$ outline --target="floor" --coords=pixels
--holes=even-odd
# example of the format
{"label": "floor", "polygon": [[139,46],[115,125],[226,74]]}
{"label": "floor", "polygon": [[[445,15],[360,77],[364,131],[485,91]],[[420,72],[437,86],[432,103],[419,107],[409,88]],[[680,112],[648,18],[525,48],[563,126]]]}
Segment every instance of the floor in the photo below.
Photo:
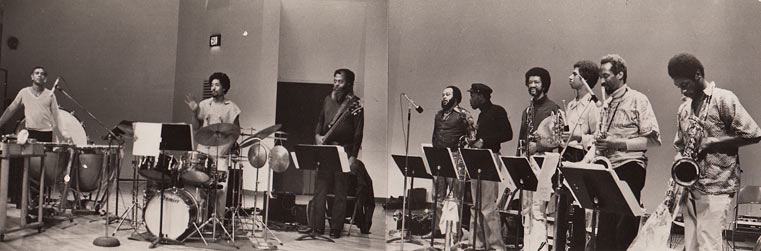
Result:
{"label": "floor", "polygon": [[[129,219],[115,232],[119,219],[113,219],[115,202],[116,197],[112,195],[109,204],[111,223],[106,227],[104,216],[97,215],[80,215],[73,217],[70,222],[67,218],[60,218],[46,225],[42,232],[38,234],[37,229],[28,229],[6,234],[4,242],[0,242],[0,250],[18,251],[27,250],[143,250],[149,249],[150,242],[130,239],[137,233],[145,232],[145,226],[140,225],[136,231]],[[396,241],[388,243],[386,241],[398,236],[394,214],[401,210],[384,210],[379,202],[376,207],[373,219],[374,223],[369,235],[362,235],[356,226],[351,227],[351,236],[347,236],[348,223],[342,236],[333,243],[321,240],[312,240],[296,241],[303,234],[293,231],[273,231],[274,235],[284,244],[277,245],[278,241],[270,237],[269,242],[277,246],[277,250],[289,250],[344,251],[359,250],[363,251],[378,250],[415,250],[427,247],[430,240],[422,240],[416,236],[412,236],[419,244]],[[262,231],[258,231],[252,236],[251,231],[245,231],[238,229],[236,242],[229,242],[222,240],[215,241],[209,240],[209,246],[205,245],[200,238],[192,237],[179,245],[160,244],[153,250],[258,250],[253,247],[253,243],[261,243],[263,239]],[[122,189],[119,198],[119,215],[124,214],[132,201],[132,194],[130,189]],[[111,236],[112,232],[115,239],[120,242],[120,246],[107,248],[95,246],[93,242],[97,238],[105,236]],[[17,216],[8,218],[10,227],[19,224],[18,210],[11,206],[8,214]],[[295,204],[306,204],[310,196],[297,196]],[[246,194],[243,205],[253,205],[253,194]],[[738,247],[752,247],[754,240],[747,240],[739,242]],[[252,229],[253,221],[249,219],[243,219],[243,229]],[[141,208],[137,215],[138,221],[142,221],[143,213]],[[436,247],[442,247],[443,239],[436,239]],[[168,212],[173,215],[183,212],[175,210]],[[127,212],[126,217],[131,219],[131,213]],[[261,196],[256,204],[261,206]],[[138,201],[142,200],[140,194]],[[142,189],[137,193],[142,194]]]}

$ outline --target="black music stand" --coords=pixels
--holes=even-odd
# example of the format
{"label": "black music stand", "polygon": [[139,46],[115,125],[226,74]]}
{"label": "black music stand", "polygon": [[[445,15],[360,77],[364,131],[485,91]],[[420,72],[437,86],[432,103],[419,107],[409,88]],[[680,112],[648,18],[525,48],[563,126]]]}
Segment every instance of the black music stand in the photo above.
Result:
{"label": "black music stand", "polygon": [[[192,138],[193,134],[191,125],[182,123],[173,123],[169,124],[161,124],[160,140],[159,147],[159,151],[193,151],[193,143]],[[149,246],[149,248],[154,248],[160,244],[178,244],[182,242],[166,238],[163,233],[163,222],[164,200],[164,189],[161,189],[160,194],[160,211],[159,232],[157,237]],[[162,180],[164,180],[164,174],[162,171]]]}
{"label": "black music stand", "polygon": [[501,182],[501,175],[493,153],[490,149],[460,149],[460,152],[465,164],[470,179],[476,178],[477,184],[475,206],[472,216],[475,222],[471,230],[473,234],[472,241],[472,250],[475,250],[476,246],[476,237],[477,231],[474,230],[480,226],[486,242],[485,230],[483,224],[479,224],[478,218],[481,213],[481,181],[484,180],[497,182]]}
{"label": "black music stand", "polygon": [[[346,173],[350,172],[350,167],[348,161],[348,157],[344,151],[343,147],[335,145],[313,145],[299,144],[295,146],[295,164],[300,169],[316,170],[339,171],[335,168],[340,167],[340,171]],[[315,229],[317,229],[316,224],[325,224],[325,222],[310,222],[312,230],[309,234],[305,234],[295,240],[300,241],[308,238],[315,240],[324,240],[330,242],[335,242],[334,240],[316,233]],[[315,205],[315,207],[325,205]]]}
{"label": "black music stand", "polygon": [[[414,178],[433,179],[433,177],[427,172],[425,164],[422,157],[418,156],[408,156],[391,154],[392,158],[402,174],[405,178],[405,184],[406,182],[406,178],[410,177],[410,187],[408,191],[402,191],[406,194],[408,194],[410,190],[414,189]],[[424,245],[422,243],[411,238],[407,239],[403,238],[405,236],[406,218],[411,215],[411,210],[408,205],[402,214],[401,236],[387,240],[386,243],[388,243],[400,240],[420,245]],[[403,196],[407,198],[401,203],[408,204],[409,196]],[[406,168],[406,174],[404,173]]]}
{"label": "black music stand", "polygon": [[639,216],[645,214],[627,183],[620,180],[614,170],[606,168],[598,164],[588,164],[563,162],[561,168],[565,178],[569,184],[572,191],[583,208],[593,209],[592,224],[593,230],[590,245],[593,251],[596,247],[597,227],[597,215],[601,211],[612,213]]}
{"label": "black music stand", "polygon": [[[522,214],[523,200],[523,191],[537,191],[538,185],[538,181],[537,174],[531,166],[528,157],[522,156],[501,156],[501,160],[513,182],[516,186],[519,201],[518,206],[518,214]],[[518,247],[520,242],[520,236],[523,228],[515,230],[516,243],[516,247]]]}
{"label": "black music stand", "polygon": [[[441,177],[458,179],[458,174],[456,170],[454,161],[449,148],[435,148],[431,146],[422,146],[428,170],[435,178],[433,181],[434,194],[433,215],[432,228],[431,226],[432,231],[430,239],[430,247],[423,250],[440,250],[434,247],[434,233],[436,228],[435,226],[439,223],[435,221],[437,212],[438,202],[438,181]],[[460,228],[458,227],[458,233]]]}

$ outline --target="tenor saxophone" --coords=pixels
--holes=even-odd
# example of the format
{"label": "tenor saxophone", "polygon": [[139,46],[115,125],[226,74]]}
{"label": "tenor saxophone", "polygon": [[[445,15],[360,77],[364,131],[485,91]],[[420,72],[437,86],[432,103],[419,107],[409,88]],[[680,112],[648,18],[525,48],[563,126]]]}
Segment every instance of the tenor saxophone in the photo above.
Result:
{"label": "tenor saxophone", "polygon": [[685,146],[681,154],[682,157],[678,159],[672,164],[671,171],[671,178],[664,203],[668,207],[673,216],[677,214],[679,205],[685,193],[685,189],[695,184],[698,180],[701,174],[701,170],[697,160],[698,150],[705,133],[703,122],[707,118],[708,109],[712,96],[710,95],[705,98],[698,117],[692,116],[688,118],[690,123],[686,132]]}

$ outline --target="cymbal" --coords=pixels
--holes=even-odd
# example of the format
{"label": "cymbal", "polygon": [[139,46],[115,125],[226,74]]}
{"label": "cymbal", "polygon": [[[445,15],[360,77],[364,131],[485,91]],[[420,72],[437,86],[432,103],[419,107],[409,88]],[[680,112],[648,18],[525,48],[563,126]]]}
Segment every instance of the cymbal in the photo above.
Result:
{"label": "cymbal", "polygon": [[226,123],[219,123],[215,124],[209,125],[198,130],[195,134],[195,139],[198,143],[209,146],[216,146],[228,144],[236,141],[240,134],[240,128],[234,124]]}
{"label": "cymbal", "polygon": [[253,145],[253,144],[261,141],[261,139],[250,136],[242,141],[239,145],[239,148],[242,149],[250,146]]}
{"label": "cymbal", "polygon": [[280,124],[276,124],[261,130],[254,134],[253,137],[261,139],[263,139],[269,136],[274,133],[283,126]]}

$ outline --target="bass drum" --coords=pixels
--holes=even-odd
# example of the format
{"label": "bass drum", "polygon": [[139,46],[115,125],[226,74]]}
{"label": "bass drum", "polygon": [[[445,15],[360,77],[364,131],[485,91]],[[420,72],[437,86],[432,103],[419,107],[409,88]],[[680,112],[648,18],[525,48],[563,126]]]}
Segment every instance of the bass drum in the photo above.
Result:
{"label": "bass drum", "polygon": [[[45,185],[50,186],[54,184],[53,180],[62,180],[62,174],[65,169],[69,159],[68,151],[64,149],[51,146],[46,146],[45,162]],[[57,124],[63,132],[70,136],[75,144],[79,146],[83,146],[87,145],[87,137],[83,126],[79,119],[69,112],[59,108],[58,113]],[[40,164],[36,157],[30,163],[30,175],[34,180],[38,180],[40,175]],[[25,117],[17,124],[15,132],[17,135],[22,129],[26,129],[25,124]],[[61,143],[61,140],[53,133],[53,143]]]}
{"label": "bass drum", "polygon": [[[73,143],[78,146],[87,146],[87,136],[85,130],[81,121],[70,112],[63,109],[59,108],[58,113],[57,124],[61,131],[65,133],[72,138]],[[21,129],[25,129],[25,118],[19,122],[16,128],[16,135]],[[53,143],[62,143],[62,139],[60,139],[54,132],[53,137]]]}
{"label": "bass drum", "polygon": [[182,241],[190,235],[194,229],[193,223],[198,223],[199,216],[198,205],[196,200],[188,191],[175,188],[164,189],[164,199],[163,204],[164,208],[163,215],[163,225],[161,225],[161,192],[155,192],[144,208],[143,215],[147,230],[156,237],[160,230],[170,239]]}

